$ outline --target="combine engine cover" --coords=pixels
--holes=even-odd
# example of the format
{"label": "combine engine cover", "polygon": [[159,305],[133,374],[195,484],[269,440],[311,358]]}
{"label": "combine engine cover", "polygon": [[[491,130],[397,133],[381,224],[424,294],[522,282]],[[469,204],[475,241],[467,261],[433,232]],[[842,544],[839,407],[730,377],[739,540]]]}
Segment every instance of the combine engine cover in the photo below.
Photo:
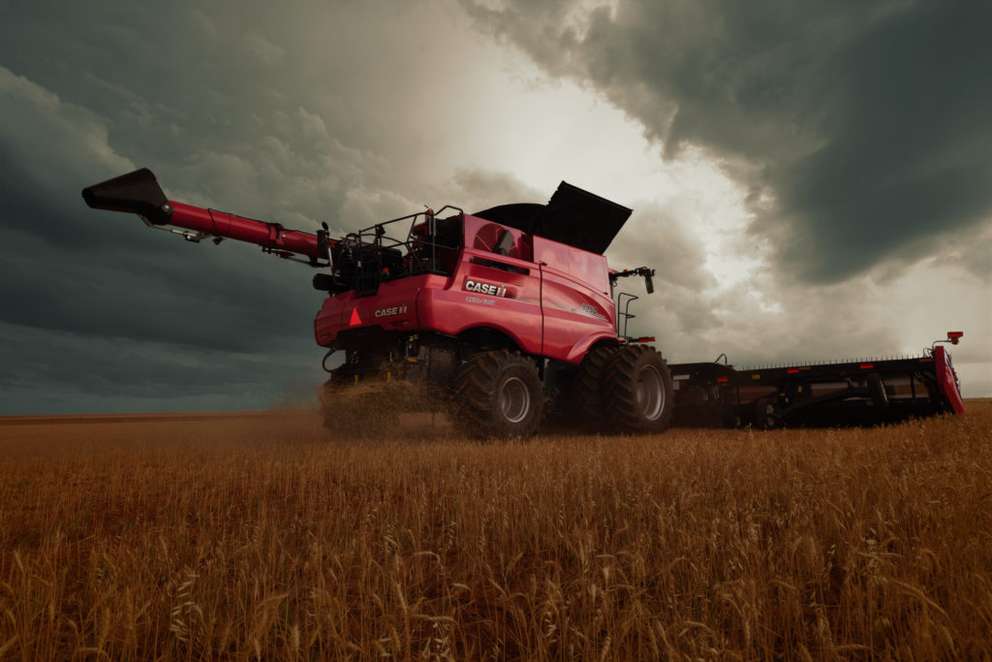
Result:
{"label": "combine engine cover", "polygon": [[633,210],[562,181],[547,205],[521,203],[502,205],[478,212],[474,215],[570,246],[594,253],[603,254],[629,218]]}

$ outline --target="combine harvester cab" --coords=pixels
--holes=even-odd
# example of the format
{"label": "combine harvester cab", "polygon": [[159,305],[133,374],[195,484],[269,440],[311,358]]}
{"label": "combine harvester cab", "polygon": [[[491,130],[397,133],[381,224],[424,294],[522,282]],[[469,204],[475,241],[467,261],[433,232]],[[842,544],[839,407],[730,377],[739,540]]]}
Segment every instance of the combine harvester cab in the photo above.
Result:
{"label": "combine harvester cab", "polygon": [[751,426],[763,429],[779,427],[875,425],[946,413],[963,414],[964,406],[950,354],[943,344],[957,344],[964,332],[953,331],[947,333],[947,340],[935,341],[922,356],[912,358],[878,359],[739,370],[728,364],[724,354],[714,363],[675,364],[671,366],[676,396],[676,426]]}

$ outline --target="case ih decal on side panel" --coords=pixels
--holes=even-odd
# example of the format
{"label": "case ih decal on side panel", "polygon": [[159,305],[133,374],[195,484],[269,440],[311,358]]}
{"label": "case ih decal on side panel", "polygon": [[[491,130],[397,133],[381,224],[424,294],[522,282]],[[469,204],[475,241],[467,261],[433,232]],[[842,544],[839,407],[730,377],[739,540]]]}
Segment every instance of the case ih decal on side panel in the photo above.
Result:
{"label": "case ih decal on side panel", "polygon": [[507,288],[502,285],[477,280],[469,278],[465,280],[464,289],[469,291],[492,296],[503,297],[507,297]]}
{"label": "case ih decal on side panel", "polygon": [[374,312],[374,317],[379,318],[406,314],[409,306],[405,305],[400,305],[376,309]]}

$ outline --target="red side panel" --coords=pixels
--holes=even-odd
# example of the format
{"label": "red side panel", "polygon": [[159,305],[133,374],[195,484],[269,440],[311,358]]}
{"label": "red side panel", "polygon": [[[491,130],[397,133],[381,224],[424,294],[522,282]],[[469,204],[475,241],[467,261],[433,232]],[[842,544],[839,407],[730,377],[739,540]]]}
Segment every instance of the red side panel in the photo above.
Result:
{"label": "red side panel", "polygon": [[535,260],[542,263],[544,332],[543,354],[549,357],[572,362],[579,362],[591,343],[602,338],[615,338],[615,307],[609,295],[608,269],[605,257],[538,237],[533,237]]}
{"label": "red side panel", "polygon": [[541,353],[540,272],[533,263],[507,256],[466,248],[457,271],[451,278],[446,287],[425,288],[418,297],[419,320],[421,328],[455,336],[473,328],[484,327],[495,329],[511,337],[524,352],[535,354]]}
{"label": "red side panel", "polygon": [[933,354],[935,365],[936,376],[939,388],[945,399],[955,414],[962,414],[965,409],[957,384],[956,374],[953,368],[950,357],[943,346],[937,345],[934,349]]}
{"label": "red side panel", "polygon": [[372,326],[379,326],[388,331],[413,331],[418,328],[416,303],[418,292],[425,287],[443,287],[446,277],[433,275],[421,275],[384,282],[375,296],[356,297],[353,291],[326,298],[315,320],[315,335],[318,346],[330,346],[341,331],[352,328]]}
{"label": "red side panel", "polygon": [[[478,327],[492,328],[510,336],[526,353],[541,354],[540,274],[535,265],[511,258],[468,250],[453,277],[437,275],[411,276],[381,283],[375,296],[359,297],[350,292],[326,298],[315,320],[315,334],[318,345],[330,346],[342,330],[380,325],[384,330],[401,332],[432,331],[453,336]],[[470,261],[482,255],[517,268],[519,272],[510,272]]]}

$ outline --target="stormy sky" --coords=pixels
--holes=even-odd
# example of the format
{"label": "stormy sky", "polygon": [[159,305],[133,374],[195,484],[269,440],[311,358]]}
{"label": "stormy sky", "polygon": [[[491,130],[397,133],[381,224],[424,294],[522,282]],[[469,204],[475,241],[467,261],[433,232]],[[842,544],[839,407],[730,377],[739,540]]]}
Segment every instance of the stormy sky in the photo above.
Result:
{"label": "stormy sky", "polygon": [[654,265],[658,270],[655,295],[641,298],[637,332],[654,333],[670,361],[708,360],[725,351],[736,365],[918,352],[950,328],[967,332],[954,355],[966,396],[992,395],[992,38],[992,4],[975,2],[524,1],[330,2],[88,3],[0,0],[0,359],[0,414],[261,407],[306,398],[322,377],[311,324],[322,297],[310,288],[311,270],[233,243],[192,245],[145,228],[137,218],[85,209],[80,188],[143,165],[155,171],[170,197],[312,230],[323,220],[339,232],[446,202],[473,210],[512,200],[545,202],[562,178],[636,210],[608,254],[614,266]]}

